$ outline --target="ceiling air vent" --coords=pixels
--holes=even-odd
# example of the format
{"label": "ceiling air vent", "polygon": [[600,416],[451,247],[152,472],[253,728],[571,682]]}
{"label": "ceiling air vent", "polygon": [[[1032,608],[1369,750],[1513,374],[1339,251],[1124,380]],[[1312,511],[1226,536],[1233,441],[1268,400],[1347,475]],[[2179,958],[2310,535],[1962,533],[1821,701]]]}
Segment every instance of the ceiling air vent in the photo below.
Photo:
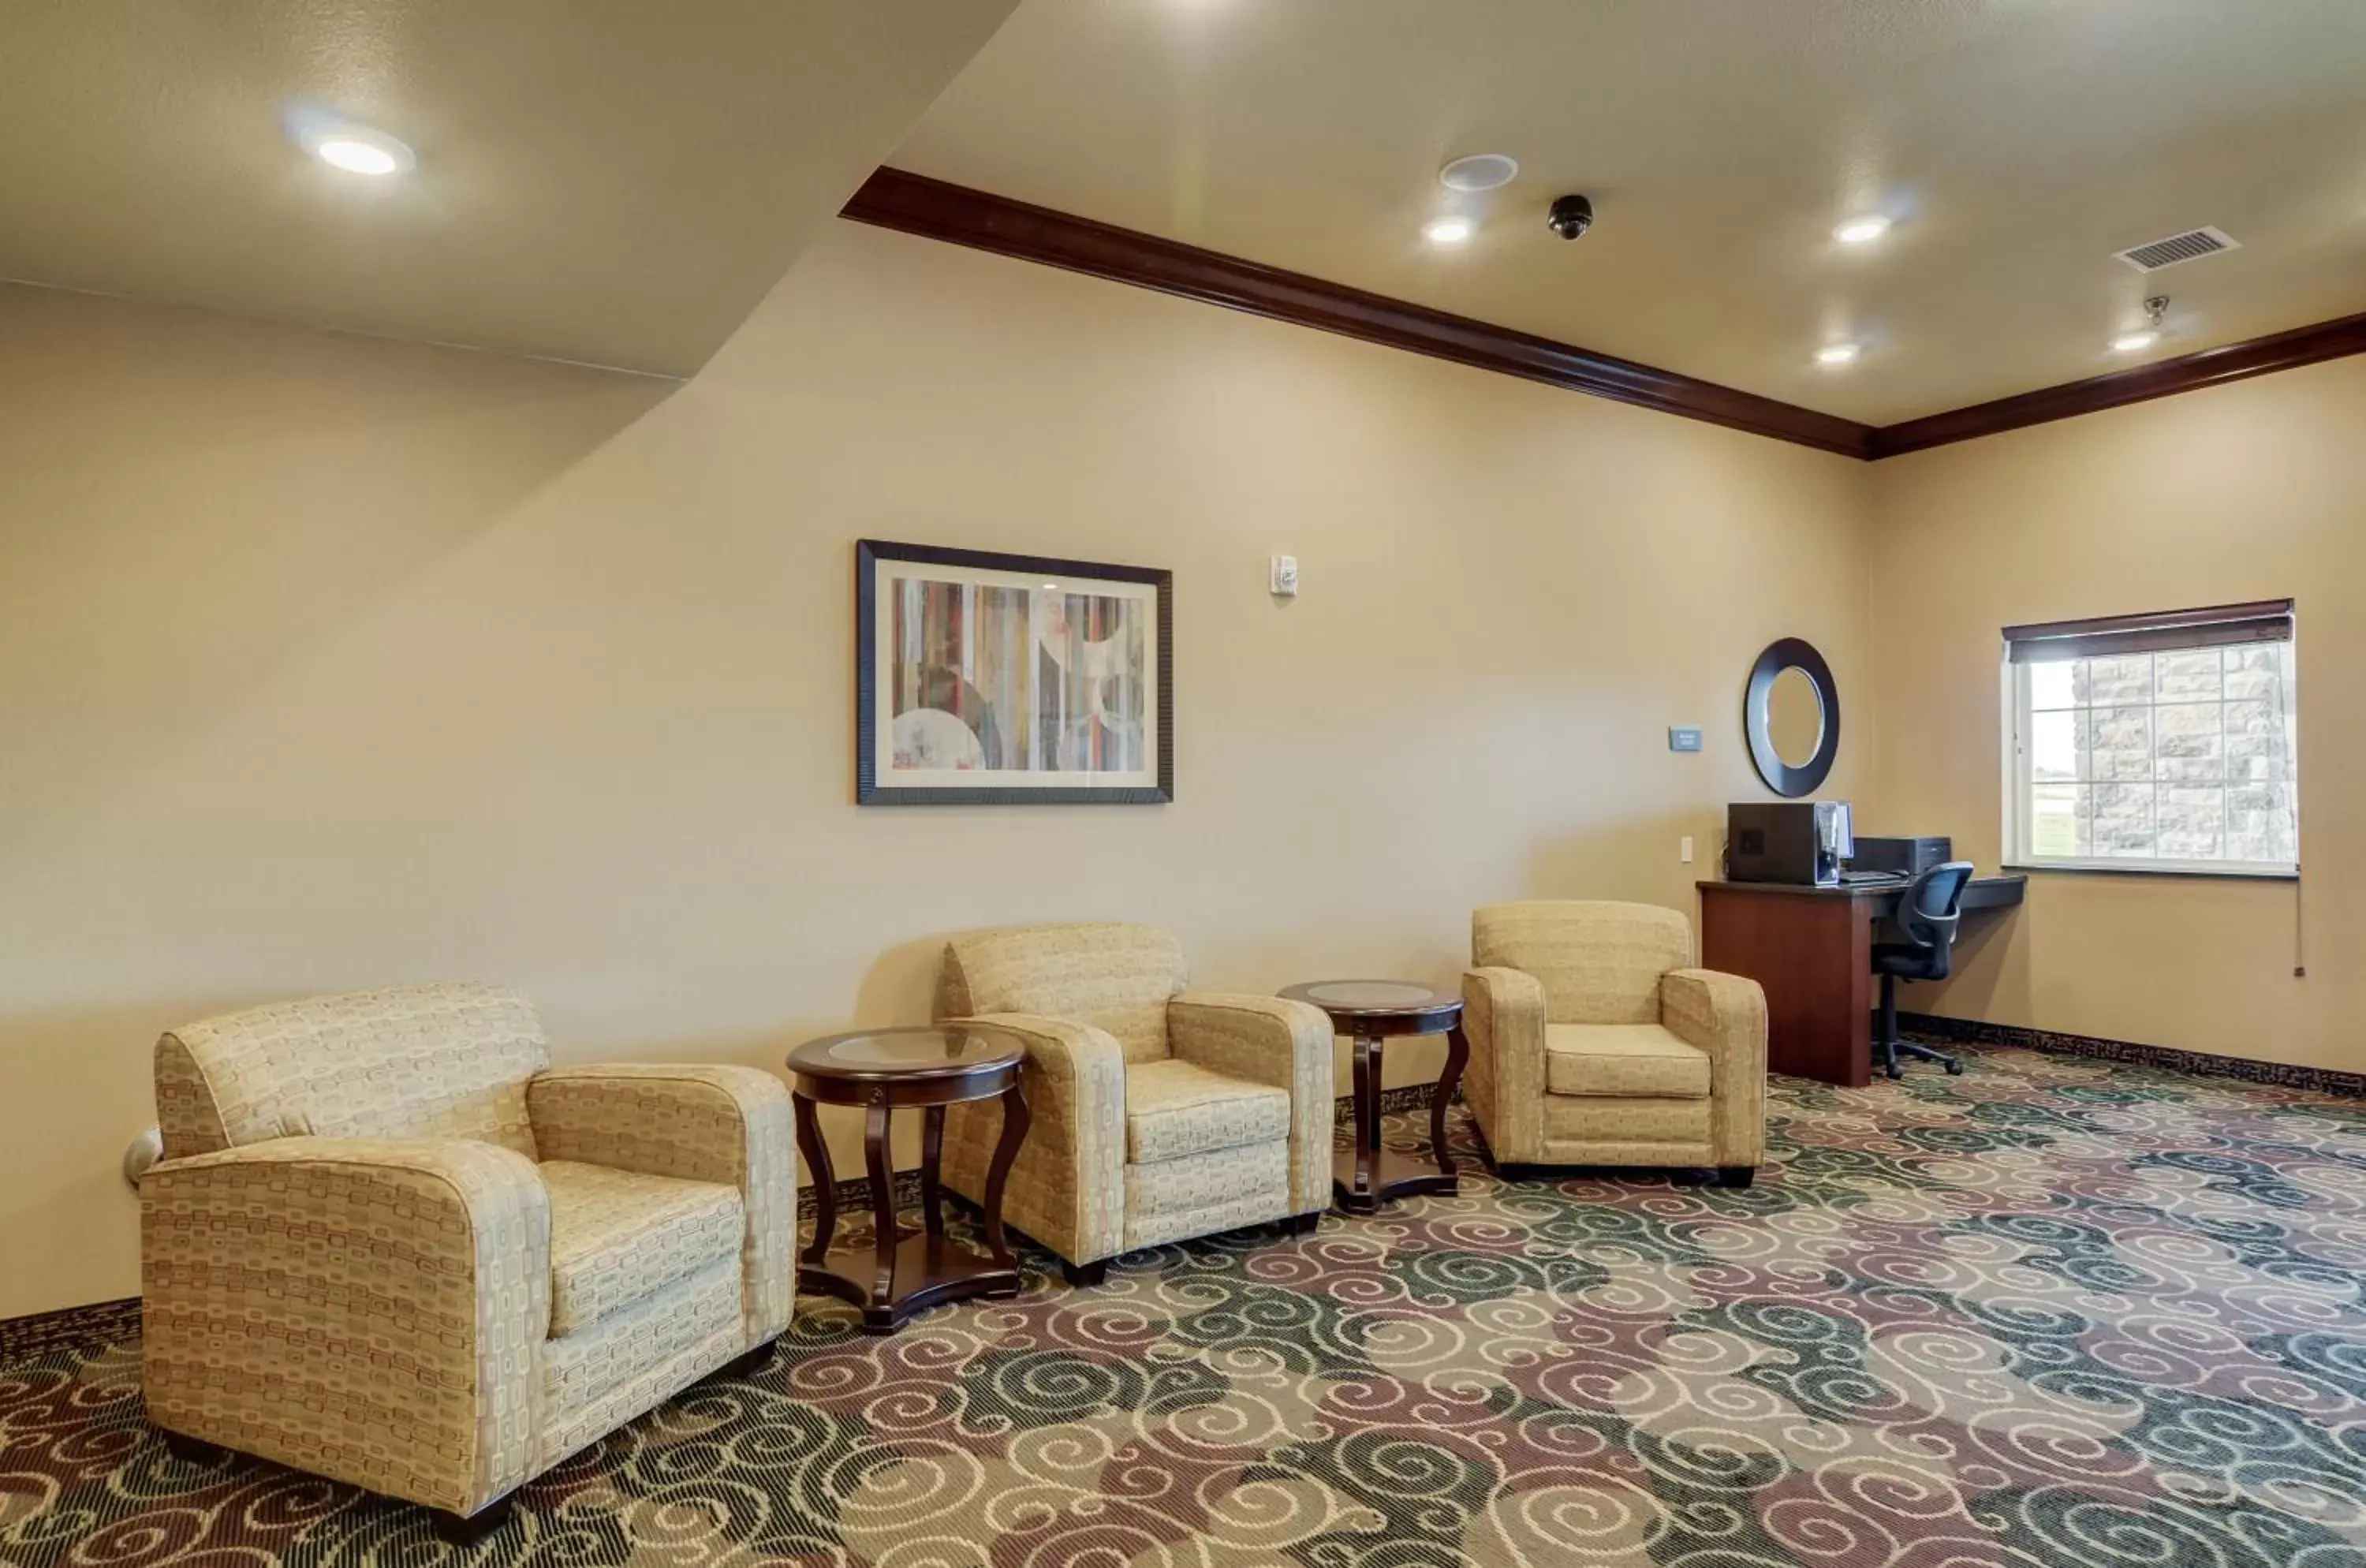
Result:
{"label": "ceiling air vent", "polygon": [[2205,226],[2114,253],[2116,258],[2141,273],[2149,273],[2184,262],[2237,248],[2240,243],[2216,227]]}

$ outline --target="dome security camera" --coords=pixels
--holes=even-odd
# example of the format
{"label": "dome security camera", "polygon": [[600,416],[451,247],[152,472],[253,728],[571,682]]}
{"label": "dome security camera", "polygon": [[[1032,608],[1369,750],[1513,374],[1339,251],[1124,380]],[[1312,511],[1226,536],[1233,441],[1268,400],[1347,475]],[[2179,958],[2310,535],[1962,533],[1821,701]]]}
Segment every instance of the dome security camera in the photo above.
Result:
{"label": "dome security camera", "polygon": [[1560,197],[1553,201],[1548,213],[1548,224],[1561,239],[1574,241],[1586,233],[1592,225],[1594,218],[1593,205],[1588,197],[1583,195],[1572,194]]}

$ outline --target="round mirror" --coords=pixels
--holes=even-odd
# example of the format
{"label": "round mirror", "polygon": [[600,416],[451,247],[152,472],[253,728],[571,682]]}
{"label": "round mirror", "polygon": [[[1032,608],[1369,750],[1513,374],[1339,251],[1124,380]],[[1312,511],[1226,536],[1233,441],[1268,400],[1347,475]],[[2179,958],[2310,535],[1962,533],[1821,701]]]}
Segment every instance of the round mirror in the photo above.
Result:
{"label": "round mirror", "polygon": [[1754,766],[1769,788],[1788,798],[1810,795],[1824,783],[1836,758],[1840,729],[1840,708],[1831,672],[1820,654],[1804,640],[1785,637],[1761,653],[1749,676],[1744,705],[1745,733]]}
{"label": "round mirror", "polygon": [[1823,728],[1823,705],[1813,680],[1798,666],[1786,666],[1777,673],[1769,689],[1767,727],[1772,746],[1786,767],[1798,769],[1809,764],[1820,746]]}

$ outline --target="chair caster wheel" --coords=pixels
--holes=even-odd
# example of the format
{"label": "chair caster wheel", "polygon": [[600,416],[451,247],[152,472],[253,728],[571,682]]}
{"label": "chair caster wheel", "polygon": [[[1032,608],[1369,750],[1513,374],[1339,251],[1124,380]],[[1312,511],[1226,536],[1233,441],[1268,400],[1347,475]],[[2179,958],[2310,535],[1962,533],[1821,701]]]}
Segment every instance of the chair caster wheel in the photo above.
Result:
{"label": "chair caster wheel", "polygon": [[1891,1066],[1885,1069],[1886,1075],[1891,1080],[1901,1080],[1905,1075],[1902,1066]]}
{"label": "chair caster wheel", "polygon": [[1944,1063],[1944,1069],[1947,1075],[1953,1077],[1958,1077],[1962,1075],[1964,1069],[1960,1060],[1950,1060]]}

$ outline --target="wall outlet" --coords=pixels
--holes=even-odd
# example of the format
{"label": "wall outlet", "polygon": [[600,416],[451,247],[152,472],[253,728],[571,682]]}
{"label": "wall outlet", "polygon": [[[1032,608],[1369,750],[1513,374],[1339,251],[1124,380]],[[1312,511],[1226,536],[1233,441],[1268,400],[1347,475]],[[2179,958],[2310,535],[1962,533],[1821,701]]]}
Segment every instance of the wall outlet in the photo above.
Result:
{"label": "wall outlet", "polygon": [[1683,863],[1692,863],[1695,859],[1695,840],[1693,836],[1687,835],[1680,838],[1680,859]]}
{"label": "wall outlet", "polygon": [[1295,597],[1299,591],[1299,567],[1294,556],[1278,555],[1271,558],[1269,585],[1271,593],[1279,597]]}
{"label": "wall outlet", "polygon": [[1698,727],[1672,727],[1668,731],[1668,745],[1671,752],[1700,752],[1703,749],[1703,730]]}

